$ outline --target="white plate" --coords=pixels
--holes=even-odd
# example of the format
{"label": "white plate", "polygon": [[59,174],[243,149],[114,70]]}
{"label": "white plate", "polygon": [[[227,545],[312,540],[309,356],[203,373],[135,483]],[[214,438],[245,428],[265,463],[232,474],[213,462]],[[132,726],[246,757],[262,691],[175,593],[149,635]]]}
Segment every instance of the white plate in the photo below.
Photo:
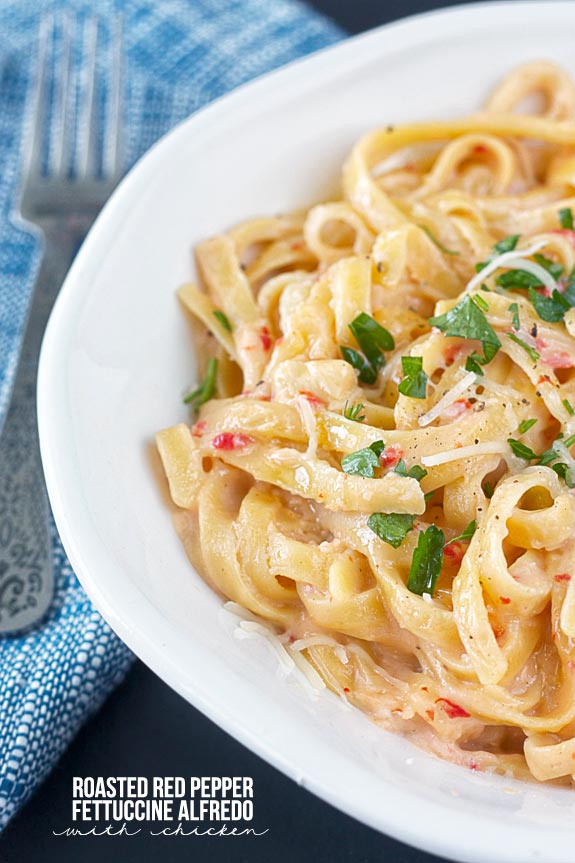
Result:
{"label": "white plate", "polygon": [[293,678],[282,680],[268,645],[238,640],[219,600],[189,567],[152,474],[149,451],[154,431],[187,418],[179,396],[195,377],[188,329],[173,292],[191,274],[191,248],[198,241],[247,217],[290,210],[323,197],[336,183],[342,160],[359,134],[383,123],[461,115],[476,110],[498,79],[520,61],[548,57],[575,73],[575,2],[513,3],[470,6],[413,18],[355,38],[250,84],[190,118],[155,146],[123,182],[87,239],[62,290],[44,341],[39,379],[39,408],[42,451],[52,505],[64,544],[83,586],[115,631],[159,676],[232,735],[301,784],[367,824],[423,849],[462,861],[572,863],[575,844],[575,792],[525,785],[472,773],[429,757],[398,737],[387,734],[328,695],[313,699]]}

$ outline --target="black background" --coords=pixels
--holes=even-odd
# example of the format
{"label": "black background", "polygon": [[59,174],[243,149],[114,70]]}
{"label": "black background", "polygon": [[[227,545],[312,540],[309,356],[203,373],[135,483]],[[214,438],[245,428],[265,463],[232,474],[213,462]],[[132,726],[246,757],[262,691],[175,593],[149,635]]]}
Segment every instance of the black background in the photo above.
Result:
{"label": "black background", "polygon": [[[43,785],[3,833],[0,842],[0,862],[7,863],[145,863],[159,859],[164,863],[220,861],[231,863],[363,863],[441,863],[441,859],[407,847],[364,826],[316,798],[244,748],[167,687],[138,661],[124,682],[95,717],[89,721]],[[70,826],[72,776],[251,776],[254,780],[254,830],[269,830],[264,836],[235,838],[149,837],[147,830],[134,837],[54,837],[52,833]],[[310,4],[336,21],[350,33],[356,33],[402,17],[452,4],[430,0],[315,0]]]}

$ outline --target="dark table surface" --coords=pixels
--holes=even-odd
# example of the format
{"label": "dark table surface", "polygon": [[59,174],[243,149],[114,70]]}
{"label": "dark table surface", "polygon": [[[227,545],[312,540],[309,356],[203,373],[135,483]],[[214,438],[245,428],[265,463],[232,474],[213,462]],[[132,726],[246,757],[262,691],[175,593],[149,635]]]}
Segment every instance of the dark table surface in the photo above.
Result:
{"label": "dark table surface", "polygon": [[[307,792],[232,739],[170,689],[140,662],[136,662],[126,679],[92,720],[88,722],[44,784],[3,833],[0,839],[0,861],[8,863],[140,863],[160,859],[164,863],[202,861],[298,863],[441,863],[440,859],[408,847],[358,823]],[[251,825],[258,831],[269,830],[265,835],[233,838],[197,837],[153,837],[144,831],[136,836],[56,837],[53,832],[69,827],[73,776],[253,776],[255,818]],[[452,4],[435,0],[315,0],[310,4],[336,21],[350,33],[356,33],[405,16]]]}

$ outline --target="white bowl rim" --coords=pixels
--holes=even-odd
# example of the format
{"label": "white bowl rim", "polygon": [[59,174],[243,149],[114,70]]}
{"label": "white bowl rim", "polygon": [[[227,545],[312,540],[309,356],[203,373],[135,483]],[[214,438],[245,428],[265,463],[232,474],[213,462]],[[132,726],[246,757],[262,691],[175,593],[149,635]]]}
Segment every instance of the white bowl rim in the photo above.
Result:
{"label": "white bowl rim", "polygon": [[[65,378],[66,352],[82,302],[80,280],[97,271],[100,254],[113,239],[115,227],[128,213],[135,193],[197,124],[216,121],[233,101],[235,108],[289,81],[293,85],[312,71],[314,75],[329,74],[329,58],[334,54],[351,68],[391,44],[396,49],[426,37],[446,24],[480,22],[486,13],[524,19],[548,18],[555,11],[575,10],[574,0],[506,0],[468,4],[415,15],[358,35],[267,74],[218,99],[183,122],[157,142],[128,173],[100,215],[80,251],[63,286],[48,325],[42,347],[38,381],[38,412],[42,457],[53,513],[65,549],[79,580],[97,609],[120,637],[155,673],[228,733],[271,764],[337,808],[376,829],[427,852],[468,863],[521,863],[547,853],[546,862],[571,863],[572,832],[551,833],[539,825],[522,825],[519,831],[510,823],[504,829],[488,817],[470,812],[458,813],[457,831],[449,831],[444,809],[431,800],[418,820],[409,816],[410,793],[398,793],[385,812],[368,807],[365,799],[355,801],[289,762],[247,726],[236,721],[209,689],[208,678],[220,663],[202,653],[199,657],[207,669],[192,692],[180,677],[178,665],[165,650],[161,639],[154,638],[143,622],[158,616],[151,602],[122,579],[122,571],[101,544],[97,532],[85,508],[81,492],[66,480],[65,453],[74,444],[65,413],[52,411],[52,404],[66,404]],[[132,604],[139,613],[125,620],[121,610]],[[472,834],[474,848],[462,844]],[[105,583],[99,580],[100,572],[107,572]],[[115,580],[115,593],[108,588]]]}

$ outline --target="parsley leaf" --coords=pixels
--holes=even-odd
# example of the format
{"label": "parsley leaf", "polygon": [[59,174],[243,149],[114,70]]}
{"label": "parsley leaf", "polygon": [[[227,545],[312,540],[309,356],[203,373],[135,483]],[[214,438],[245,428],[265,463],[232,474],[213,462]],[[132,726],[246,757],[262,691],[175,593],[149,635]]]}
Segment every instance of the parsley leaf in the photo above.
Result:
{"label": "parsley leaf", "polygon": [[573,230],[574,226],[573,211],[569,208],[564,208],[558,211],[558,215],[561,227],[561,228],[569,230]]}
{"label": "parsley leaf", "polygon": [[367,447],[349,454],[342,459],[341,466],[344,472],[350,474],[359,475],[365,477],[374,478],[375,474],[375,469],[381,467],[379,458],[385,446],[383,441],[376,441]]}
{"label": "parsley leaf", "polygon": [[395,343],[391,334],[366,313],[360,313],[351,323],[349,327],[357,342],[371,365],[374,369],[378,369],[385,365],[385,359],[381,351],[392,351],[395,347]]}
{"label": "parsley leaf", "polygon": [[473,300],[475,303],[482,311],[487,312],[489,311],[489,306],[485,299],[479,294],[474,294]]}
{"label": "parsley leaf", "polygon": [[569,303],[558,290],[554,290],[550,298],[540,294],[532,288],[529,288],[529,299],[539,317],[546,322],[558,322],[563,320],[566,311],[571,307]]}
{"label": "parsley leaf", "polygon": [[343,416],[348,419],[360,423],[364,421],[366,417],[361,413],[364,409],[364,405],[360,403],[356,404],[352,404],[348,406],[348,402],[346,401],[343,412]]}
{"label": "parsley leaf", "polygon": [[494,489],[493,485],[489,481],[485,481],[483,484],[483,491],[487,499],[491,499],[492,498],[494,493]]}
{"label": "parsley leaf", "polygon": [[456,256],[460,254],[460,251],[451,250],[445,247],[434,235],[430,229],[426,226],[422,224],[418,224],[419,228],[424,231],[437,248],[445,254]]}
{"label": "parsley leaf", "polygon": [[404,477],[413,478],[420,481],[428,474],[427,470],[419,465],[413,465],[408,471],[404,460],[400,459],[395,467],[394,472]]}
{"label": "parsley leaf", "polygon": [[509,305],[508,309],[512,314],[512,326],[515,331],[519,331],[520,327],[519,309],[518,304],[515,302]]}
{"label": "parsley leaf", "polygon": [[399,392],[404,395],[412,398],[421,399],[425,399],[426,395],[428,376],[423,370],[423,361],[421,357],[408,357],[406,356],[401,358],[403,372],[405,376],[398,386]]}
{"label": "parsley leaf", "polygon": [[199,407],[213,397],[216,389],[216,381],[218,362],[218,358],[210,358],[207,365],[206,375],[202,383],[195,389],[184,396],[183,401],[186,404],[191,404],[194,410],[197,411]]}
{"label": "parsley leaf", "polygon": [[223,311],[219,310],[214,310],[213,315],[217,319],[224,329],[231,333],[232,331],[232,327],[229,320]]}
{"label": "parsley leaf", "polygon": [[358,377],[359,381],[369,384],[374,384],[377,379],[377,370],[374,370],[370,364],[362,354],[353,349],[341,346],[340,349],[343,359],[358,371]]}
{"label": "parsley leaf", "polygon": [[520,269],[510,269],[496,277],[495,282],[497,285],[506,289],[515,288],[526,289],[530,287],[541,287],[542,283],[538,277],[530,272]]}
{"label": "parsley leaf", "polygon": [[527,446],[521,442],[509,437],[507,441],[513,453],[520,458],[527,460],[531,460],[537,458],[537,455]]}
{"label": "parsley leaf", "polygon": [[448,541],[445,545],[446,546],[456,542],[469,542],[473,536],[476,530],[477,525],[475,520],[470,521],[461,534]]}
{"label": "parsley leaf", "polygon": [[562,276],[564,267],[561,264],[539,253],[535,253],[533,257],[537,263],[551,275],[556,280]]}
{"label": "parsley leaf", "polygon": [[[470,295],[466,295],[456,306],[443,315],[431,318],[429,322],[432,326],[436,326],[448,336],[454,336],[463,338],[479,340],[483,345],[484,356],[481,360],[482,366],[494,357],[501,346],[501,342],[482,311]],[[473,359],[468,357],[466,364],[466,369],[476,371],[476,368],[469,368],[469,362],[473,363]]]}
{"label": "parsley leaf", "polygon": [[489,361],[476,352],[472,352],[467,358],[465,364],[465,371],[471,371],[478,375],[483,376],[484,372],[481,366],[486,364]]}
{"label": "parsley leaf", "polygon": [[533,362],[537,362],[540,358],[540,354],[536,350],[532,348],[515,334],[510,332],[507,334],[509,338],[521,347],[526,352]]}
{"label": "parsley leaf", "polygon": [[519,425],[518,429],[521,435],[525,433],[537,423],[537,418],[532,418],[527,420],[523,420]]}
{"label": "parsley leaf", "polygon": [[419,533],[417,546],[414,552],[408,578],[407,586],[410,591],[421,596],[425,593],[433,594],[443,561],[443,552],[445,540],[443,531],[432,524],[427,530]]}
{"label": "parsley leaf", "polygon": [[477,273],[483,269],[497,257],[502,254],[514,250],[521,235],[517,234],[515,235],[511,235],[504,238],[493,246],[493,253],[489,255],[485,261],[477,263],[475,267]]}
{"label": "parsley leaf", "polygon": [[392,335],[383,327],[376,322],[372,317],[365,313],[360,313],[348,326],[365,356],[353,349],[340,346],[342,357],[358,371],[359,380],[365,383],[371,384],[375,383],[379,369],[385,365],[385,357],[383,351],[392,351],[396,346]]}
{"label": "parsley leaf", "polygon": [[378,537],[396,549],[400,546],[408,533],[413,530],[415,515],[393,513],[389,514],[377,513],[373,513],[368,520],[368,526]]}

